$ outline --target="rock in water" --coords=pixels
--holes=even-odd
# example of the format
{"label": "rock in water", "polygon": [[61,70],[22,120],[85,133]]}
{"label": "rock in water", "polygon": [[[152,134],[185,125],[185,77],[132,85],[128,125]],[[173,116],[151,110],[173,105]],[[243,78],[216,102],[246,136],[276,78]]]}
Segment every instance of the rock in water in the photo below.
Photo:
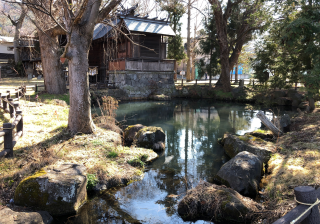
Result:
{"label": "rock in water", "polygon": [[163,151],[165,148],[165,134],[162,129],[161,127],[157,127],[149,126],[150,127],[145,127],[140,130],[139,131],[134,138],[134,141],[138,147],[149,148],[147,149],[152,149],[155,151]]}
{"label": "rock in water", "polygon": [[146,127],[141,124],[135,124],[137,125],[132,125],[127,127],[124,132],[124,139],[125,143],[127,146],[131,146],[132,142],[133,144],[134,139],[138,132],[139,131],[143,128]]}
{"label": "rock in water", "polygon": [[0,224],[48,224],[52,223],[53,219],[48,212],[44,211],[34,212],[15,212],[8,208],[3,208],[5,209],[0,210],[0,215],[1,219],[0,220]]}
{"label": "rock in water", "polygon": [[199,184],[195,189],[188,190],[186,196],[179,202],[178,207],[178,212],[181,217],[186,220],[210,220],[228,223],[250,223],[250,221],[252,213],[262,209],[262,206],[250,199],[242,196],[237,192],[231,189],[224,186],[220,186],[212,184],[205,182]]}
{"label": "rock in water", "polygon": [[221,142],[225,151],[228,156],[232,158],[242,151],[246,151],[254,154],[258,156],[261,161],[266,164],[269,160],[271,156],[272,152],[272,150],[274,147],[272,144],[254,136],[248,135],[241,136],[237,136],[230,134],[225,134]]}
{"label": "rock in water", "polygon": [[28,177],[21,181],[15,191],[14,200],[16,204],[24,206],[31,206],[40,208],[47,211],[52,215],[59,215],[75,213],[82,204],[86,201],[87,197],[86,185],[87,181],[86,173],[86,169],[83,165],[73,164],[64,164],[62,165],[52,165],[40,170],[32,176]]}
{"label": "rock in water", "polygon": [[253,198],[257,196],[258,192],[258,188],[261,178],[263,170],[263,165],[257,156],[248,152],[244,151],[239,153],[233,158],[229,161],[223,165],[216,175],[216,179],[223,184],[235,190],[241,194],[241,195]]}

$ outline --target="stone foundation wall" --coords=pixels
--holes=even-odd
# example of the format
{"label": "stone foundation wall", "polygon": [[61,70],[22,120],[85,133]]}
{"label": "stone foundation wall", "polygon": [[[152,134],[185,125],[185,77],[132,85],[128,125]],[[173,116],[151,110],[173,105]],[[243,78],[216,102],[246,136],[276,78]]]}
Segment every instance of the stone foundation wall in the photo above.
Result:
{"label": "stone foundation wall", "polygon": [[15,77],[19,75],[12,69],[13,65],[12,64],[2,63],[0,64],[1,68],[1,76],[2,78],[9,77]]}
{"label": "stone foundation wall", "polygon": [[125,92],[129,99],[144,99],[151,95],[156,94],[162,94],[170,96],[174,93],[175,89],[174,80],[174,72],[147,72],[125,71],[118,71],[114,73],[109,73],[109,82],[115,83],[115,86]]}

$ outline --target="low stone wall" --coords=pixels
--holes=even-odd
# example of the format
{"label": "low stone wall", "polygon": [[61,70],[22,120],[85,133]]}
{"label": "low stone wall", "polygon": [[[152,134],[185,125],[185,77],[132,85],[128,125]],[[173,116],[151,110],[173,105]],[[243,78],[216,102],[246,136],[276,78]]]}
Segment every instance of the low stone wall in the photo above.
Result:
{"label": "low stone wall", "polygon": [[129,99],[144,99],[153,94],[162,94],[170,96],[174,93],[175,89],[174,80],[174,72],[148,72],[126,71],[118,71],[113,73],[109,73],[109,82],[115,83],[116,87],[124,91]]}
{"label": "low stone wall", "polygon": [[6,63],[2,63],[0,64],[1,68],[1,76],[2,78],[9,77],[14,77],[18,76],[17,72],[16,72],[12,69],[13,65],[11,64]]}

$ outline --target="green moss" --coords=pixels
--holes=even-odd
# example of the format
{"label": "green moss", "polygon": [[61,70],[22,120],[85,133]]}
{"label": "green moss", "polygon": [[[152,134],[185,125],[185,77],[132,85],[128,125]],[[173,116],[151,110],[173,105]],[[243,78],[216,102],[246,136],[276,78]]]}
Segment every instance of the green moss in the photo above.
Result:
{"label": "green moss", "polygon": [[224,92],[220,90],[216,90],[218,91],[215,91],[215,95],[217,99],[228,99],[233,98],[233,96],[232,92]]}
{"label": "green moss", "polygon": [[48,193],[42,193],[40,190],[40,186],[36,179],[37,178],[46,174],[46,172],[42,169],[33,175],[28,177],[21,181],[16,189],[14,197],[14,201],[19,205],[25,205],[39,207],[46,206],[47,202],[49,196]]}

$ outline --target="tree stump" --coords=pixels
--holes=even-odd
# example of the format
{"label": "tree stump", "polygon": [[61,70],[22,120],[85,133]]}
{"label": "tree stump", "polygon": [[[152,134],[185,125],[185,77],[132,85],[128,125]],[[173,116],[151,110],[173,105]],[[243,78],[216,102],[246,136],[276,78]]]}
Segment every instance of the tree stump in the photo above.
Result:
{"label": "tree stump", "polygon": [[256,116],[261,120],[261,121],[268,129],[272,131],[273,135],[277,137],[282,135],[284,133],[280,130],[273,124],[272,123],[264,114],[263,111],[259,111]]}

